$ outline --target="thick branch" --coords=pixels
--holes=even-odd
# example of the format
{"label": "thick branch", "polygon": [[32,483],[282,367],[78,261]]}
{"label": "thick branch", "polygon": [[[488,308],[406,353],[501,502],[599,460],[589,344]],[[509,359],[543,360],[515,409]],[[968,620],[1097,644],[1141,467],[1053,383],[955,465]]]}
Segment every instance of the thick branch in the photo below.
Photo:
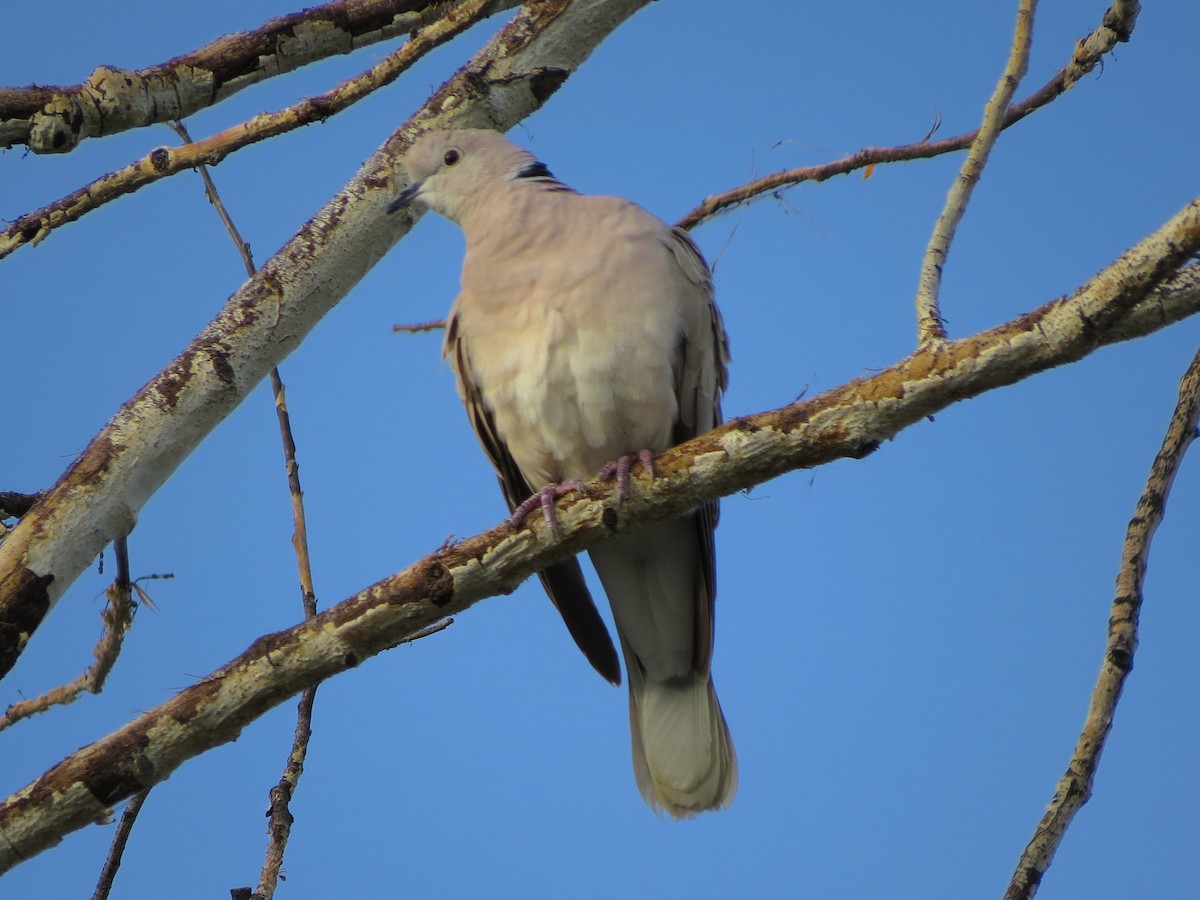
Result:
{"label": "thick branch", "polygon": [[393,166],[417,134],[431,128],[490,127],[505,131],[544,103],[602,39],[648,0],[542,0],[528,5],[366,162],[355,177],[231,298],[219,315],[184,351],[123,406],[42,500],[0,545],[0,676],[8,672],[50,608],[105,544],[128,533],[145,501],[160,487],[182,461],[303,338],[411,226],[410,217],[386,215],[385,208],[396,191]]}
{"label": "thick branch", "polygon": [[0,233],[0,259],[22,246],[37,244],[54,229],[73,221],[115,199],[168,176],[204,165],[215,165],[239,149],[309,124],[330,118],[391,82],[434,48],[446,42],[497,11],[516,5],[517,0],[462,0],[442,17],[412,33],[410,40],[374,66],[321,95],[307,98],[275,113],[265,113],[209,137],[176,148],[160,147],[120,169],[106,174],[46,206],[19,217]]}
{"label": "thick branch", "polygon": [[813,467],[838,458],[864,456],[908,426],[957,402],[1080,358],[1126,334],[1200,311],[1200,278],[1195,265],[1169,281],[1169,290],[1153,288],[1153,279],[1200,248],[1200,203],[1198,199],[1074,294],[984,333],[924,348],[887,370],[784,408],[736,420],[657,457],[653,484],[642,479],[619,508],[609,502],[614,488],[598,482],[560,502],[557,519],[565,539],[553,542],[540,518],[515,533],[507,524],[445,548],[289,630],[260,638],[238,658],[117,731],[68,757],[0,806],[0,873],[56,843],[62,836],[105,815],[111,805],[165,778],[188,759],[235,738],[245,725],[294,694],[399,643],[412,634],[485,598],[513,589],[535,571],[610,536],[656,520],[677,516],[707,501],[750,487],[793,469]]}
{"label": "thick branch", "polygon": [[224,36],[199,49],[155,66],[135,71],[99,66],[83,84],[62,87],[38,85],[21,88],[0,88],[0,147],[26,143],[34,153],[59,153],[73,150],[82,140],[185,117],[225,99],[248,86],[323,59],[406,34],[442,16],[453,3],[426,0],[341,0],[272,19],[251,31]]}

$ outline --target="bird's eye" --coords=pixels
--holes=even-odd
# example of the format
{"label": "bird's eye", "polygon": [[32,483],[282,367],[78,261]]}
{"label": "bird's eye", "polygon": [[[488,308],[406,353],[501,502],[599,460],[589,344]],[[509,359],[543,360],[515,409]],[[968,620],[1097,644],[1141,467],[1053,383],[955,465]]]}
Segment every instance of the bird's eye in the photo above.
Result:
{"label": "bird's eye", "polygon": [[443,161],[446,166],[452,166],[460,160],[461,156],[460,152],[456,149],[451,148],[446,151],[443,158]]}

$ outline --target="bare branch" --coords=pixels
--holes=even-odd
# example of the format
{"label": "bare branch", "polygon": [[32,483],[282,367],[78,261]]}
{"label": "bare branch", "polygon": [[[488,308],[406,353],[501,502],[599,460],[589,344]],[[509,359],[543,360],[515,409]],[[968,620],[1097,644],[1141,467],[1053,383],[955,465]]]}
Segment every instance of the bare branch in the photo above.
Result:
{"label": "bare branch", "polygon": [[[258,888],[252,896],[258,900],[270,900],[274,896],[293,819],[289,805],[302,771],[311,734],[311,718],[317,688],[314,684],[303,692],[298,708],[296,728],[292,747],[279,783],[270,791],[268,845]],[[278,367],[273,367],[269,373],[284,454],[285,471],[288,482],[293,514],[294,528],[292,543],[297,558],[302,605],[306,620],[316,615],[316,601],[302,492],[294,438],[286,403],[286,393]],[[255,268],[249,245],[241,236],[225,206],[206,167],[201,165],[198,170],[204,182],[206,194],[225,226],[238,251],[248,275],[254,276]],[[186,143],[191,141],[184,125],[176,121],[173,126]]]}
{"label": "bare branch", "polygon": [[1091,797],[1094,779],[1126,678],[1132,670],[1134,655],[1138,645],[1138,622],[1143,600],[1143,586],[1152,538],[1164,515],[1171,487],[1189,445],[1194,441],[1200,413],[1200,354],[1198,350],[1181,381],[1178,401],[1163,441],[1153,463],[1142,494],[1127,529],[1109,622],[1104,658],[1091,697],[1085,723],[1070,762],[1032,838],[1021,855],[1004,900],[1029,900],[1034,896],[1075,814]]}
{"label": "bare branch", "polygon": [[409,229],[413,218],[384,212],[396,191],[393,167],[416,135],[431,128],[488,127],[506,130],[543,104],[607,34],[649,0],[541,0],[524,8],[365,163],[356,176],[245,284],[188,347],[120,409],[44,498],[0,544],[0,677],[8,672],[50,608],[104,545],[129,532],[142,505],[202,440]]}
{"label": "bare branch", "polygon": [[160,147],[123,168],[107,174],[47,206],[19,217],[0,234],[0,258],[27,244],[38,244],[55,228],[78,219],[106,203],[160,179],[202,165],[215,165],[238,149],[337,114],[392,81],[425,54],[500,9],[515,5],[516,0],[468,0],[411,36],[410,40],[373,67],[320,96],[305,99],[276,113],[266,113],[203,140],[177,148]]}
{"label": "bare branch", "polygon": [[305,689],[298,704],[296,728],[292,748],[279,782],[270,792],[268,835],[269,839],[258,887],[252,896],[253,900],[272,900],[276,890],[285,850],[294,819],[290,811],[289,805],[304,767],[308,744],[311,737],[311,720],[317,685]]}
{"label": "bare branch", "polygon": [[62,87],[39,85],[21,88],[0,88],[0,147],[26,143],[34,153],[63,153],[74,149],[82,140],[182,118],[222,101],[248,86],[327,58],[412,32],[447,14],[455,4],[428,0],[341,0],[272,19],[252,31],[226,35],[197,50],[155,66],[135,71],[99,66],[83,84]]}
{"label": "bare branch", "polygon": [[[107,603],[101,615],[103,626],[101,636],[93,650],[94,662],[78,677],[35,698],[11,704],[0,718],[0,731],[20,720],[44,711],[55,705],[66,705],[76,700],[82,692],[100,693],[122,647],[125,634],[131,626],[135,609],[133,594],[136,590],[140,597],[148,599],[148,595],[130,580],[126,541],[123,537],[114,543],[118,571],[113,582],[106,591]],[[156,575],[152,578],[170,577]]]}
{"label": "bare branch", "polygon": [[[823,164],[782,171],[707,198],[675,224],[689,230],[731,207],[765,194],[806,182],[821,182],[833,177],[880,164],[929,158],[968,148],[980,132],[976,130],[937,141],[923,139],[918,143],[891,147],[867,147],[849,156]],[[1021,102],[1009,108],[1003,123],[1005,129],[1057,98],[1097,65],[1103,56],[1118,43],[1129,41],[1141,6],[1132,0],[1116,0],[1103,16],[1103,24],[1076,45],[1071,61],[1044,86]]]}
{"label": "bare branch", "polygon": [[[311,716],[317,688],[314,684],[303,692],[298,708],[296,728],[292,747],[279,783],[270,791],[268,845],[258,889],[252,896],[260,900],[270,900],[274,896],[293,819],[289,805],[302,771],[311,734]],[[297,560],[303,612],[310,620],[316,613],[316,600],[307,533],[307,527],[294,438],[286,402],[286,392],[278,368],[273,366],[270,375],[292,507],[294,526],[292,541]],[[254,276],[255,268],[249,245],[242,237],[220,196],[206,166],[199,166],[198,171],[204,183],[206,195],[221,219],[234,243],[248,275]],[[191,138],[182,122],[173,122],[172,126],[184,141],[190,143]]]}
{"label": "bare branch", "polygon": [[149,788],[133,795],[128,802],[117,827],[95,891],[91,900],[107,900],[122,859],[125,847],[133,826],[150,790]]}
{"label": "bare branch", "polygon": [[445,320],[434,320],[425,322],[412,324],[399,324],[393,325],[393,332],[414,333],[421,333],[445,328]]}
{"label": "bare branch", "polygon": [[1018,86],[1027,71],[1037,0],[1020,0],[1013,40],[1005,69],[992,95],[985,106],[983,121],[947,197],[945,205],[936,223],[923,257],[916,298],[918,342],[922,344],[945,340],[946,334],[940,311],[939,298],[943,271],[955,233],[1003,126],[1005,113]]}
{"label": "bare branch", "polygon": [[[1070,296],[1056,300],[1011,322],[967,338],[927,346],[882,372],[771,412],[739,418],[655,458],[653,479],[643,473],[617,513],[611,484],[596,482],[558,502],[557,522],[564,539],[555,541],[540,517],[516,532],[506,524],[444,548],[288,630],[260,638],[235,660],[106,737],[76,752],[0,805],[0,873],[47,848],[69,832],[96,820],[110,805],[168,776],[187,760],[237,736],[245,725],[296,693],[351,667],[489,596],[509,591],[536,571],[608,537],[687,512],[708,501],[760,483],[788,471],[820,465],[838,458],[865,456],[906,427],[957,402],[1078,359],[1131,330],[1146,326],[1142,316],[1164,321],[1200,311],[1200,282],[1194,265],[1173,278],[1170,274],[1200,247],[1200,198]],[[1154,284],[1165,275],[1173,294],[1168,299]]]}

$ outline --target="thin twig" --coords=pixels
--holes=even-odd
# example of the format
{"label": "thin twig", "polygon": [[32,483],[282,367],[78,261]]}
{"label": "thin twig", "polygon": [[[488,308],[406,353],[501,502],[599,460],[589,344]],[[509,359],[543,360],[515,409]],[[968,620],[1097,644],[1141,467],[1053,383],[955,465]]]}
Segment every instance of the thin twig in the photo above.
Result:
{"label": "thin twig", "polygon": [[1181,381],[1177,404],[1161,447],[1153,463],[1145,487],[1126,532],[1110,616],[1104,658],[1091,697],[1084,725],[1071,761],[1029,843],[1021,855],[1005,895],[1005,900],[1029,900],[1034,896],[1075,814],[1090,798],[1098,765],[1138,644],[1138,622],[1143,599],[1143,588],[1152,538],[1165,513],[1168,494],[1190,443],[1194,440],[1200,412],[1200,354],[1198,350]]}
{"label": "thin twig", "polygon": [[294,819],[289,806],[299,779],[303,771],[309,741],[311,737],[311,718],[317,687],[313,685],[304,691],[298,704],[296,728],[292,748],[279,781],[269,792],[268,825],[269,838],[258,887],[252,896],[253,900],[271,900],[274,895],[282,866],[284,854]]}
{"label": "thin twig", "polygon": [[[35,698],[11,704],[0,718],[0,731],[20,720],[44,711],[52,706],[69,704],[85,692],[96,694],[101,692],[120,652],[125,634],[131,625],[136,605],[133,600],[134,593],[148,606],[154,607],[147,593],[135,582],[130,580],[126,539],[114,541],[114,552],[117,562],[117,573],[112,583],[106,590],[107,604],[102,613],[102,633],[93,650],[93,663],[78,677]],[[171,578],[171,574],[147,576],[139,580]]]}
{"label": "thin twig", "polygon": [[983,120],[967,156],[948,194],[944,208],[938,219],[924,254],[916,298],[918,343],[922,345],[946,340],[946,333],[940,312],[939,299],[943,270],[955,233],[988,160],[991,150],[1004,126],[1004,118],[1017,87],[1027,71],[1037,0],[1021,0],[1009,55],[1004,72],[985,107]]}
{"label": "thin twig", "polygon": [[91,900],[107,900],[120,865],[125,847],[133,826],[150,790],[147,788],[131,797],[125,808],[117,827],[96,888]]}
{"label": "thin twig", "polygon": [[[917,143],[887,147],[866,147],[849,156],[822,164],[778,172],[709,197],[679,220],[677,226],[689,230],[729,208],[766,194],[807,182],[822,182],[836,176],[881,164],[930,158],[968,148],[980,132],[976,130],[937,141],[928,141],[928,136]],[[1056,74],[1047,84],[1008,110],[1002,127],[1007,128],[1056,99],[1096,66],[1102,57],[1118,43],[1129,41],[1141,6],[1134,0],[1116,0],[1104,15],[1102,25],[1077,44],[1070,63]]]}
{"label": "thin twig", "polygon": [[498,0],[466,0],[440,18],[412,34],[409,41],[374,66],[321,95],[305,99],[276,113],[265,113],[203,140],[177,148],[160,147],[126,166],[101,177],[46,206],[21,216],[0,233],[0,259],[24,245],[38,243],[57,227],[76,220],[104,204],[162,178],[205,164],[215,165],[234,152],[250,144],[282,134],[311,123],[324,121],[393,81],[427,53],[509,3]]}
{"label": "thin twig", "polygon": [[420,323],[408,324],[399,324],[393,325],[393,332],[421,333],[445,328],[445,320],[435,320]]}
{"label": "thin twig", "polygon": [[[311,716],[317,688],[313,685],[304,691],[299,702],[293,744],[279,782],[270,790],[268,845],[258,887],[252,896],[257,900],[271,900],[276,888],[293,819],[288,806],[302,772],[311,734]],[[294,438],[287,409],[285,388],[277,367],[272,367],[270,374],[293,512],[294,530],[292,541],[297,561],[303,610],[308,620],[316,615],[316,600],[307,535],[306,519]],[[206,166],[197,167],[205,185],[206,194],[232,238],[249,276],[256,274],[249,244],[242,237],[223,203]],[[191,141],[183,122],[174,122],[170,124],[185,142]]]}

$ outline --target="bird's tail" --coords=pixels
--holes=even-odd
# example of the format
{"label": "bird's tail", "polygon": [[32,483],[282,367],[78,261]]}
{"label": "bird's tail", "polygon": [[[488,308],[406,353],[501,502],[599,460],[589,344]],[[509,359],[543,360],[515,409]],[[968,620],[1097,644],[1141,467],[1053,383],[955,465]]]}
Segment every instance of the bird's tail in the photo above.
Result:
{"label": "bird's tail", "polygon": [[634,663],[629,676],[630,715],[633,764],[637,783],[644,800],[655,810],[664,810],[673,817],[682,818],[726,806],[733,800],[738,780],[736,755],[711,678],[707,673],[693,673],[666,683],[648,681]]}
{"label": "bird's tail", "polygon": [[709,667],[712,639],[712,595],[707,524],[695,515],[650,525],[592,547],[589,552],[610,600],[626,665],[629,690],[633,764],[638,787],[649,806],[679,818],[723,807],[733,799],[737,782],[736,758],[725,720],[712,685]]}

